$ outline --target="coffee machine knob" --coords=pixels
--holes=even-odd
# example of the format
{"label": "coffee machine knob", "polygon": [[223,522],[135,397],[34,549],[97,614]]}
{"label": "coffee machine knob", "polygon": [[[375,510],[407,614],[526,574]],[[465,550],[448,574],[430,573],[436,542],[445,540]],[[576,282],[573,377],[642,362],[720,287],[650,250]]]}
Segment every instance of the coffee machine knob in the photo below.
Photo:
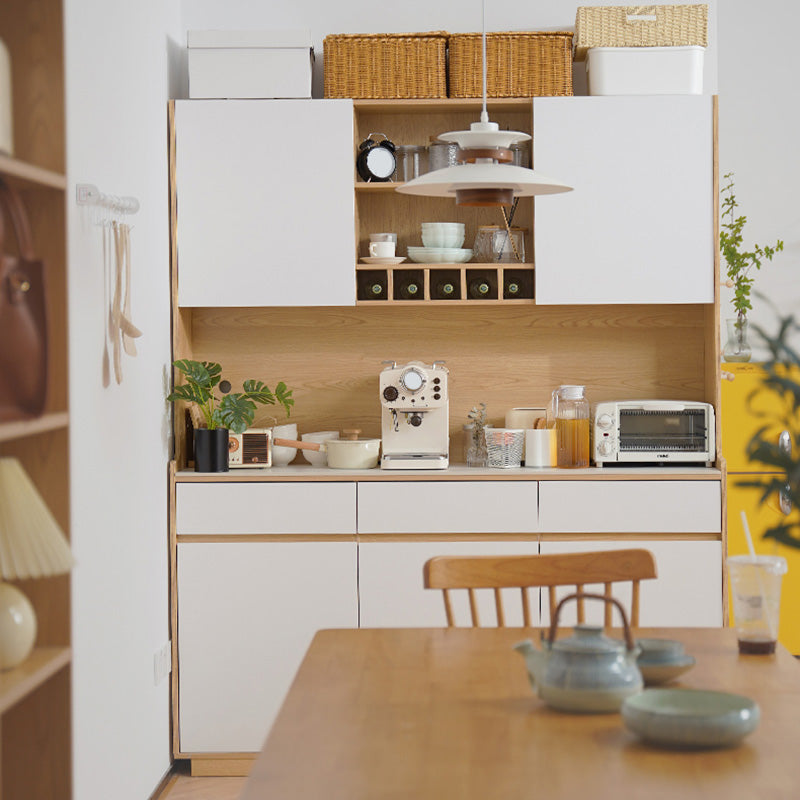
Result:
{"label": "coffee machine knob", "polygon": [[598,445],[598,451],[601,455],[606,456],[610,456],[613,452],[613,448],[611,442],[607,440],[602,440]]}
{"label": "coffee machine knob", "polygon": [[399,393],[396,387],[392,386],[386,386],[383,391],[383,396],[387,401],[392,402],[398,398]]}
{"label": "coffee machine knob", "polygon": [[421,372],[414,368],[410,368],[401,375],[401,382],[406,389],[411,392],[419,391],[423,386],[425,382],[425,378]]}
{"label": "coffee machine knob", "polygon": [[419,427],[422,422],[422,415],[415,413],[409,417],[409,423],[414,427]]}

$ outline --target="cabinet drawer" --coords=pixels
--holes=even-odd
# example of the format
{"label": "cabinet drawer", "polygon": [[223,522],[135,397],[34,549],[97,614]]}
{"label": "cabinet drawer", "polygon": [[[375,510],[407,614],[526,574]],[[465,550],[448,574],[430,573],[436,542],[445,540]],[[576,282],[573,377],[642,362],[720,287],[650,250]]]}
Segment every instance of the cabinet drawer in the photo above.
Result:
{"label": "cabinet drawer", "polygon": [[540,481],[539,500],[539,523],[541,532],[654,533],[721,533],[721,490],[719,481],[602,481]]}
{"label": "cabinet drawer", "polygon": [[356,534],[356,494],[355,483],[227,483],[187,483],[177,485],[176,531],[178,535],[247,534]]}
{"label": "cabinet drawer", "polygon": [[473,481],[459,482],[432,481],[428,482],[396,482],[360,483],[358,490],[358,533],[528,533],[537,531],[537,483],[533,481]]}

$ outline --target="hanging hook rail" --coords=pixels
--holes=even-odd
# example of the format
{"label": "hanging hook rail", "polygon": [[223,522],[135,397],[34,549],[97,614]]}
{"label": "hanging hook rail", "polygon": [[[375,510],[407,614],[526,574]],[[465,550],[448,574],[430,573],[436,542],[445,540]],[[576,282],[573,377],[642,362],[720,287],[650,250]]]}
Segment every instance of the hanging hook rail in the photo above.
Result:
{"label": "hanging hook rail", "polygon": [[80,205],[89,205],[107,208],[118,213],[129,214],[133,214],[137,213],[140,207],[139,201],[134,197],[120,197],[101,193],[96,186],[89,184],[76,184],[76,202]]}

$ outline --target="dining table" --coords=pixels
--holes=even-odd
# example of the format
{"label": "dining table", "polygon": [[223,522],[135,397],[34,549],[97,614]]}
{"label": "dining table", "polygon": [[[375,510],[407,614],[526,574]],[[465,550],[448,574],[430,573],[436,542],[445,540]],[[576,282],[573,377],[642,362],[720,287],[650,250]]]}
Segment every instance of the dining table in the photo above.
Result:
{"label": "dining table", "polygon": [[645,743],[625,727],[620,713],[566,713],[549,708],[532,690],[524,661],[512,646],[523,638],[539,639],[540,629],[502,628],[406,628],[320,630],[315,635],[245,785],[241,800],[320,798],[415,800],[527,798],[593,800],[690,800],[694,798],[736,800],[800,797],[800,664],[780,643],[771,655],[739,655],[734,628],[634,628],[633,636],[676,639],[696,661],[694,667],[666,686],[732,692],[756,700],[762,713],[758,727],[735,746],[703,749],[669,749]]}

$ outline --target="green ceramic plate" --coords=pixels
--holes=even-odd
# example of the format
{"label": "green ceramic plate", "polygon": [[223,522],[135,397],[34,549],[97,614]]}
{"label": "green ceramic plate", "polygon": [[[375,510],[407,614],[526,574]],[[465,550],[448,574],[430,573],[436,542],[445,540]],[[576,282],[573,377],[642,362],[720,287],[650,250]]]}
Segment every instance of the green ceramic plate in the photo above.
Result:
{"label": "green ceramic plate", "polygon": [[655,688],[645,690],[640,694],[627,698],[622,705],[621,714],[625,725],[646,742],[661,746],[677,748],[703,748],[724,747],[736,744],[757,727],[760,719],[760,709],[754,701],[746,697],[734,694],[712,691],[684,689]]}
{"label": "green ceramic plate", "polygon": [[637,663],[643,678],[645,685],[652,686],[666,683],[675,679],[690,669],[696,662],[694,657],[690,656],[684,656],[677,660],[672,662],[660,663],[652,663],[644,661],[640,658]]}

